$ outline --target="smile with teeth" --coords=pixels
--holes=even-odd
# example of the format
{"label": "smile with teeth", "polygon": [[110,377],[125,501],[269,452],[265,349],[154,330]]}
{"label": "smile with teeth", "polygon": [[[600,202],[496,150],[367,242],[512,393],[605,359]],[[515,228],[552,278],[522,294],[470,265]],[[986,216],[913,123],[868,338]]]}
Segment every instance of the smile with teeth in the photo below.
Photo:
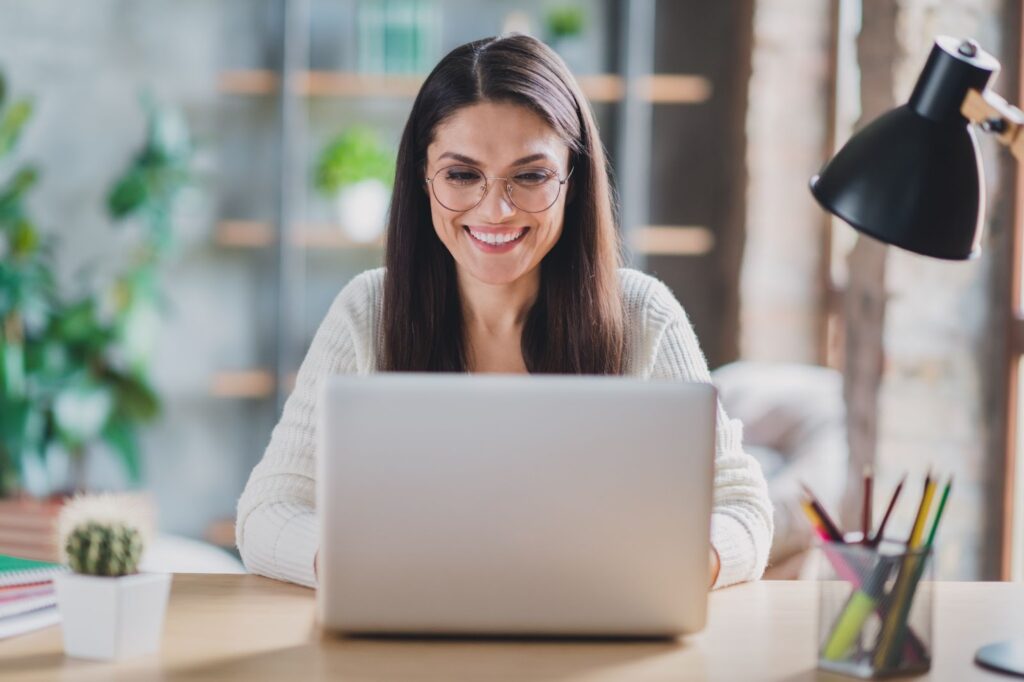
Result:
{"label": "smile with teeth", "polygon": [[500,233],[490,233],[477,231],[467,226],[466,229],[472,237],[478,241],[491,245],[498,246],[517,241],[526,233],[527,228],[522,228],[514,232]]}

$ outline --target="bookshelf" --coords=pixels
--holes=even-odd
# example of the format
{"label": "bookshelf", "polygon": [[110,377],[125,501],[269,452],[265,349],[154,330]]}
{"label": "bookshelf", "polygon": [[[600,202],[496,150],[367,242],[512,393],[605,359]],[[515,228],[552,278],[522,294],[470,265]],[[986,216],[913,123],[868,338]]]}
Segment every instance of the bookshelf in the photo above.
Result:
{"label": "bookshelf", "polygon": [[[296,94],[302,97],[387,98],[414,98],[423,80],[422,76],[386,74],[364,74],[335,71],[307,71],[298,74],[295,82]],[[699,75],[683,74],[652,74],[636,79],[634,88],[637,97],[643,101],[655,104],[701,104],[712,97],[712,86],[709,80]],[[218,86],[221,93],[242,96],[272,96],[280,93],[280,80],[277,74],[268,70],[228,70],[220,75]],[[578,75],[577,79],[585,95],[594,103],[620,103],[626,96],[626,81],[622,76],[611,74]]]}
{"label": "bookshelf", "polygon": [[[324,14],[325,4],[314,0],[278,1],[278,33],[270,38],[274,65],[233,65],[218,72],[214,88],[234,107],[274,108],[277,118],[279,171],[275,215],[239,216],[246,211],[227,207],[212,236],[213,246],[272,264],[276,305],[272,328],[262,330],[265,348],[255,366],[220,370],[209,378],[209,394],[226,399],[275,400],[279,412],[309,340],[333,293],[360,270],[381,264],[384,241],[358,242],[349,237],[324,206],[311,208],[310,170],[317,140],[330,128],[369,121],[379,128],[396,128],[434,62],[449,50],[471,38],[503,32],[497,14],[527,11],[542,17],[544,4],[497,1],[466,16],[466,5],[458,0],[438,0],[429,4],[442,16],[457,16],[459,27],[446,26],[434,57],[403,62],[399,72],[381,72],[379,55],[367,62],[361,48],[365,2],[337,2]],[[587,39],[588,60],[570,64],[596,114],[617,171],[627,263],[641,268],[648,257],[700,258],[716,252],[715,232],[703,225],[648,224],[648,182],[652,153],[650,120],[653,108],[698,107],[715,100],[716,90],[710,78],[699,73],[655,72],[651,40],[655,29],[654,1],[587,0],[595,33]],[[342,46],[325,57],[323,36]]]}
{"label": "bookshelf", "polygon": [[[445,19],[436,54],[415,68],[392,71],[361,61],[359,13],[371,0],[267,0],[278,14],[266,39],[266,53],[224,64],[209,83],[231,113],[255,126],[273,120],[273,140],[266,129],[238,131],[255,141],[274,141],[277,151],[273,207],[255,206],[247,189],[226,200],[209,239],[224,258],[254,264],[255,300],[268,311],[258,316],[253,334],[257,352],[229,359],[209,376],[206,388],[211,396],[240,403],[239,409],[279,414],[312,335],[337,291],[357,272],[382,264],[383,241],[357,242],[347,236],[328,201],[317,203],[310,183],[314,159],[325,139],[350,124],[368,124],[396,143],[410,105],[433,63],[456,45],[506,30],[498,15],[516,12],[542,16],[547,3],[512,0],[472,3],[468,0],[429,0]],[[628,266],[651,270],[677,292],[717,291],[724,255],[734,251],[729,232],[721,229],[738,191],[715,175],[723,154],[717,135],[742,127],[727,116],[737,93],[747,81],[720,66],[734,50],[733,41],[717,35],[705,41],[703,23],[709,12],[719,19],[718,27],[742,22],[731,9],[713,10],[693,0],[579,0],[593,18],[582,58],[563,53],[592,106],[613,165]],[[227,522],[210,530],[229,545],[233,536]],[[698,304],[686,307],[697,323],[712,316]],[[254,155],[253,169],[266,168],[266,157]],[[253,466],[263,450],[258,447],[249,454]],[[249,178],[235,178],[247,188]]]}

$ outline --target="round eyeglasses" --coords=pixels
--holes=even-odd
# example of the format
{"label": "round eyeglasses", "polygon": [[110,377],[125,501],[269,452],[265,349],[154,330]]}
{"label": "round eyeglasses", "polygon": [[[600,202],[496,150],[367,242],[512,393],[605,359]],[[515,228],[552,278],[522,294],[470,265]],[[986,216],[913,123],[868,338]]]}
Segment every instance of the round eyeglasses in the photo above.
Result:
{"label": "round eyeglasses", "polygon": [[465,212],[479,205],[487,194],[492,180],[503,180],[509,201],[516,207],[524,212],[535,213],[545,211],[556,202],[563,186],[572,174],[573,169],[561,180],[554,171],[544,168],[524,168],[509,177],[488,177],[472,166],[454,165],[440,169],[431,177],[425,179],[430,185],[435,199],[446,209],[457,212]]}

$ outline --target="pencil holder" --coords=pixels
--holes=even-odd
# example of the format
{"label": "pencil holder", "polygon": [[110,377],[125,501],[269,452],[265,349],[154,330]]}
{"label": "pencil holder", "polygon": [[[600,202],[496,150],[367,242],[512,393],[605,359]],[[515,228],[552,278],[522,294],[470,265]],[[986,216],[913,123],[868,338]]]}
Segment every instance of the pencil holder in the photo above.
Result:
{"label": "pencil holder", "polygon": [[908,550],[903,543],[883,542],[877,546],[820,541],[817,553],[819,557],[818,652],[819,668],[860,678],[870,678],[917,674],[929,670],[932,656],[932,558],[930,549]]}

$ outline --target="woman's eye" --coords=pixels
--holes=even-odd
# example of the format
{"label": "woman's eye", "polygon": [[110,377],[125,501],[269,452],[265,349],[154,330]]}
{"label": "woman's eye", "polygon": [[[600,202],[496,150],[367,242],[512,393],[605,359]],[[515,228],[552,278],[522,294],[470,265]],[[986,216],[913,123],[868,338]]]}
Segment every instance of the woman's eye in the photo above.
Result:
{"label": "woman's eye", "polygon": [[549,179],[553,174],[548,171],[542,170],[530,170],[526,171],[523,171],[515,175],[514,179],[518,184],[527,185],[538,185],[543,183]]}
{"label": "woman's eye", "polygon": [[444,176],[446,181],[456,184],[472,184],[479,181],[481,176],[478,172],[468,169],[461,169],[453,168],[446,171]]}

